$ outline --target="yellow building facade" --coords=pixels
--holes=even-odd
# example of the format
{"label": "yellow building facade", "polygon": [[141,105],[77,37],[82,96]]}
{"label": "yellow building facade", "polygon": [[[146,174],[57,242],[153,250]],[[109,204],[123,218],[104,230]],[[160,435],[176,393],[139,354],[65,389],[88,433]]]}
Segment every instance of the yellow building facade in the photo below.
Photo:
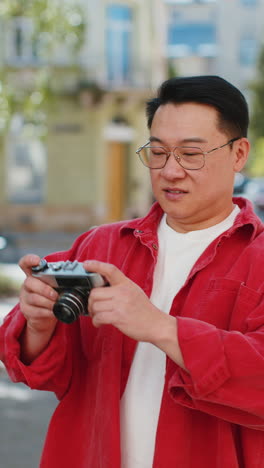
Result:
{"label": "yellow building facade", "polygon": [[[87,36],[78,61],[78,68],[82,74],[71,74],[66,51],[53,60],[58,71],[53,84],[54,96],[52,106],[46,107],[46,135],[40,137],[32,130],[32,125],[23,123],[23,116],[14,116],[9,133],[2,138],[0,144],[0,202],[2,230],[41,231],[63,231],[68,232],[83,231],[93,225],[143,215],[151,204],[151,193],[148,171],[141,164],[135,152],[148,138],[145,113],[145,103],[165,77],[165,60],[162,52],[157,21],[160,21],[161,4],[158,0],[150,1],[133,0],[113,2],[87,0],[83,5],[87,19]],[[28,69],[32,69],[30,62],[22,61],[16,56],[12,68],[18,83]],[[2,67],[10,67],[8,60],[3,60]]]}

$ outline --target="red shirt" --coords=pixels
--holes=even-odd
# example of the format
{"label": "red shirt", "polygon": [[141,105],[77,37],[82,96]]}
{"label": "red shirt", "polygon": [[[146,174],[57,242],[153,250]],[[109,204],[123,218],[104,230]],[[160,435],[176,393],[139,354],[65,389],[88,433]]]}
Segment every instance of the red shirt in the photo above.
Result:
{"label": "red shirt", "polygon": [[[165,383],[157,431],[153,468],[264,468],[264,260],[264,238],[263,225],[253,212],[250,203],[237,198],[241,210],[232,227],[211,243],[195,264],[185,284],[176,296],[170,313],[178,319],[178,338],[188,373],[167,357]],[[48,347],[31,365],[25,366],[19,359],[20,348],[18,339],[26,323],[17,305],[6,319],[0,330],[0,354],[13,381],[23,381],[32,388],[54,391],[60,400],[50,424],[41,461],[41,468],[120,468],[119,409],[120,397],[124,390],[136,343],[111,326],[93,327],[89,318],[82,317],[71,325],[59,323]],[[79,237],[68,252],[55,253],[47,258],[51,261],[96,259],[115,264],[150,296],[158,246],[157,227],[163,212],[156,203],[145,218],[98,227]]]}

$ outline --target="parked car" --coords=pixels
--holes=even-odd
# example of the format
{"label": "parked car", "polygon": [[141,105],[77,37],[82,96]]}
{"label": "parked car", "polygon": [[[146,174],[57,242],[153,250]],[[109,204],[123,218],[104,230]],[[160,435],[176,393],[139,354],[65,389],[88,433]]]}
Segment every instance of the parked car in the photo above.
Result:
{"label": "parked car", "polygon": [[240,172],[235,174],[234,187],[234,188],[233,192],[234,196],[243,196],[243,195],[250,180],[250,178]]}
{"label": "parked car", "polygon": [[0,234],[0,250],[2,250],[6,248],[8,243],[7,238],[4,236]]}
{"label": "parked car", "polygon": [[264,210],[264,178],[260,177],[256,178],[252,178],[248,183],[245,190],[244,196],[250,200],[251,200],[255,207],[259,210]]}
{"label": "parked car", "polygon": [[14,236],[10,234],[0,233],[0,263],[17,263],[19,259],[19,254],[18,250]]}

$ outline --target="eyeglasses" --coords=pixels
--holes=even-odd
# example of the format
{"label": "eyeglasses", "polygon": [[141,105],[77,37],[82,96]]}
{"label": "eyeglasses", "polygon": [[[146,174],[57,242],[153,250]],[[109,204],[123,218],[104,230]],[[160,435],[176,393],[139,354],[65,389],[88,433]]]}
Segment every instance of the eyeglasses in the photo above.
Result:
{"label": "eyeglasses", "polygon": [[198,170],[203,168],[205,164],[205,156],[215,151],[233,143],[242,137],[237,137],[230,140],[226,143],[218,147],[212,149],[208,151],[203,151],[198,147],[191,147],[187,146],[175,147],[169,151],[163,147],[150,145],[150,142],[148,142],[142,146],[136,151],[143,165],[151,169],[162,169],[166,164],[168,159],[172,152],[174,157],[181,167],[187,170]]}

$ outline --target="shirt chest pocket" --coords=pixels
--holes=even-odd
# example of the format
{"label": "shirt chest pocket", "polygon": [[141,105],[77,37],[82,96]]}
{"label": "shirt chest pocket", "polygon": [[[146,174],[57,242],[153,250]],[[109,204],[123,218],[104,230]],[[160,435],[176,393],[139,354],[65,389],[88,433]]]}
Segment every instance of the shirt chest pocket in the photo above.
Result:
{"label": "shirt chest pocket", "polygon": [[210,281],[207,288],[203,293],[201,298],[200,307],[197,308],[196,314],[196,318],[214,324],[216,327],[228,330],[237,330],[244,333],[248,330],[248,319],[257,309],[261,301],[263,294],[247,286],[239,281],[225,278],[217,278]]}

